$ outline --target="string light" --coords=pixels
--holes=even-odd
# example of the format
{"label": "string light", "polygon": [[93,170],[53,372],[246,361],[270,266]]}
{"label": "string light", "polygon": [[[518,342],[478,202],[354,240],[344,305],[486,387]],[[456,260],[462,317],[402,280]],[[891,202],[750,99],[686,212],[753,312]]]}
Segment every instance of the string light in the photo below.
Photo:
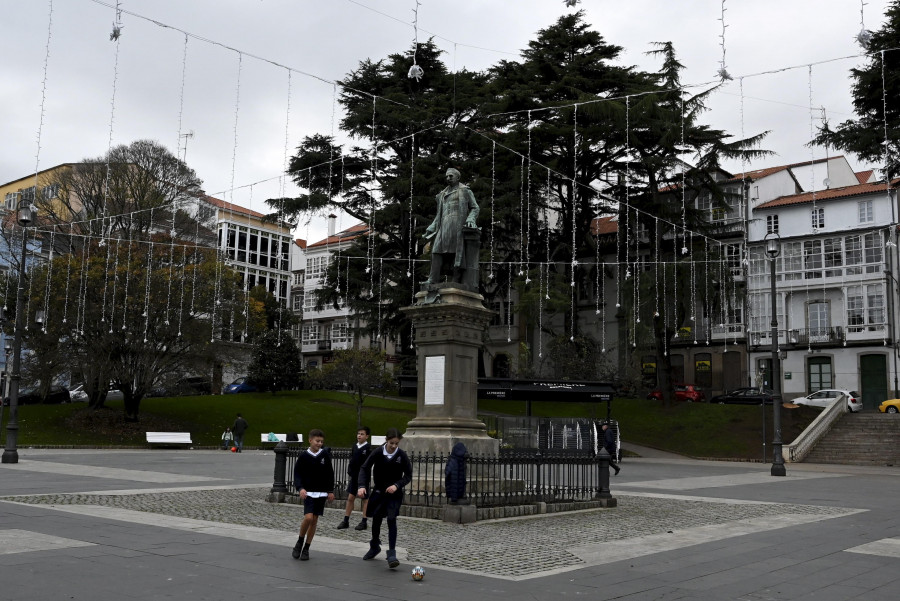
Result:
{"label": "string light", "polygon": [[862,0],[860,0],[860,22],[861,28],[859,32],[856,36],[856,41],[864,50],[868,51],[869,49],[872,37],[872,32],[866,29],[864,21],[864,6],[867,4]]}
{"label": "string light", "polygon": [[719,20],[721,24],[720,44],[722,49],[722,58],[720,62],[720,68],[717,72],[717,76],[721,81],[731,80],[732,78],[726,69],[726,62],[725,31],[727,27],[725,21],[725,17],[726,7],[725,9],[726,0],[722,0],[721,5],[721,16]]}

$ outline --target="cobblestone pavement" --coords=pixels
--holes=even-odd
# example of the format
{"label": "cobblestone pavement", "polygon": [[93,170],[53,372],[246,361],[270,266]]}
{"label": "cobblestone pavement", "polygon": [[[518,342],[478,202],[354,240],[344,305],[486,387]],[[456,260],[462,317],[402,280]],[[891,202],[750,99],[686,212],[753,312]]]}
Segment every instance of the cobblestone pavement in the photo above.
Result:
{"label": "cobblestone pavement", "polygon": [[[785,516],[837,517],[849,513],[844,508],[791,504],[753,503],[737,504],[707,500],[691,500],[620,494],[618,507],[524,518],[485,521],[463,526],[432,520],[400,518],[400,545],[407,548],[409,563],[421,563],[508,577],[520,577],[556,569],[574,568],[585,563],[569,552],[568,548],[650,535],[670,533],[695,527],[725,524],[739,520]],[[258,527],[294,533],[302,519],[300,506],[289,504],[271,504],[263,501],[268,488],[243,488],[110,495],[62,494],[7,497],[3,499],[22,503],[50,505],[98,505],[200,520]],[[319,535],[366,543],[370,536],[369,531],[333,530],[343,512],[329,509],[320,522]]]}

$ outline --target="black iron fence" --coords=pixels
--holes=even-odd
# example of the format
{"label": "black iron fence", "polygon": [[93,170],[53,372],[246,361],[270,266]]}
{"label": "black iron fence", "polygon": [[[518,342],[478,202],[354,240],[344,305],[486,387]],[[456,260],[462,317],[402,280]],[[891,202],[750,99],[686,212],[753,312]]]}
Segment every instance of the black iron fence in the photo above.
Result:
{"label": "black iron fence", "polygon": [[[584,501],[600,498],[609,498],[609,454],[602,448],[598,454],[558,450],[531,450],[501,449],[499,455],[466,455],[466,499],[480,507],[532,504],[540,502],[553,503]],[[444,488],[445,468],[449,455],[440,453],[409,453],[413,469],[413,478],[406,490],[404,502],[411,505],[438,506],[448,503]],[[275,480],[272,492],[295,493],[293,478],[294,466],[300,453],[306,450],[280,442],[275,449]],[[341,499],[347,498],[347,469],[352,449],[330,449],[335,473],[335,497]]]}

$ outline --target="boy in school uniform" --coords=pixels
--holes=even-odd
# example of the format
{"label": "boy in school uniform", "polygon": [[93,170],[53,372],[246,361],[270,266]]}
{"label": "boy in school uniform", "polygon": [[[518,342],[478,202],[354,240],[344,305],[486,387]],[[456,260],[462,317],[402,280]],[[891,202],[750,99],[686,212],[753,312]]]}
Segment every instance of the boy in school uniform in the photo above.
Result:
{"label": "boy in school uniform", "polygon": [[410,483],[412,476],[411,462],[405,452],[398,447],[402,436],[395,427],[387,430],[385,444],[371,452],[361,468],[358,477],[359,488],[356,495],[360,498],[369,498],[367,511],[372,520],[372,534],[369,551],[364,555],[363,560],[371,560],[381,552],[380,532],[382,520],[387,517],[389,536],[389,549],[386,556],[389,567],[393,569],[400,565],[395,550],[397,538],[397,519],[404,495],[403,488]]}
{"label": "boy in school uniform", "polygon": [[324,448],[324,432],[319,429],[312,429],[309,435],[309,448],[300,454],[295,465],[294,476],[294,484],[304,505],[304,518],[301,524],[298,539],[292,550],[292,557],[304,561],[309,559],[309,548],[316,531],[318,517],[324,514],[325,503],[334,499],[334,472],[330,452]]}
{"label": "boy in school uniform", "polygon": [[[360,468],[367,458],[371,450],[371,445],[369,441],[370,431],[369,426],[361,426],[357,432],[357,443],[352,452],[347,471],[348,477],[347,491],[348,495],[345,510],[345,514],[341,522],[337,525],[336,529],[349,529],[349,521],[358,489],[358,476]],[[366,509],[368,500],[363,499],[361,508],[363,516],[360,523],[354,529],[360,531],[367,529]]]}

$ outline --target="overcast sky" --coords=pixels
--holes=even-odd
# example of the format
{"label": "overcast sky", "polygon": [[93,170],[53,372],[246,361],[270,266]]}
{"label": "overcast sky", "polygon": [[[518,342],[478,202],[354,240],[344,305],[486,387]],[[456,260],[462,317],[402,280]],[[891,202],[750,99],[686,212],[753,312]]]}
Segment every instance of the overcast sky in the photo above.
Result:
{"label": "overcast sky", "polygon": [[[102,156],[113,145],[150,137],[183,154],[210,194],[264,212],[263,199],[281,195],[285,146],[291,153],[304,135],[332,130],[333,81],[341,78],[367,57],[376,60],[411,47],[415,33],[412,23],[417,0],[123,0],[117,71],[114,67],[117,45],[109,40],[116,16],[115,0],[4,0],[0,28],[0,183],[62,163]],[[825,157],[826,149],[805,147],[823,107],[832,124],[852,117],[849,69],[866,63],[854,38],[861,28],[861,0],[725,0],[725,67],[734,79],[714,94],[704,121],[737,135],[772,130],[764,146],[778,154],[748,169]],[[645,54],[656,41],[672,41],[685,68],[683,83],[713,82],[722,60],[722,0],[580,0],[587,20],[610,43],[624,47],[621,63],[656,71],[658,62]],[[419,41],[434,36],[450,67],[482,70],[502,59],[514,60],[536,32],[571,10],[563,0],[418,0]],[[882,25],[887,0],[867,0],[863,8],[865,28],[875,30]],[[296,236],[316,240],[325,235],[323,219],[298,228]],[[875,167],[849,157],[855,170]],[[288,69],[293,70],[288,114]],[[290,195],[298,190],[288,182],[284,191]],[[743,76],[743,112],[739,81]],[[185,31],[189,34],[185,61]],[[726,166],[740,172],[740,164]]]}

